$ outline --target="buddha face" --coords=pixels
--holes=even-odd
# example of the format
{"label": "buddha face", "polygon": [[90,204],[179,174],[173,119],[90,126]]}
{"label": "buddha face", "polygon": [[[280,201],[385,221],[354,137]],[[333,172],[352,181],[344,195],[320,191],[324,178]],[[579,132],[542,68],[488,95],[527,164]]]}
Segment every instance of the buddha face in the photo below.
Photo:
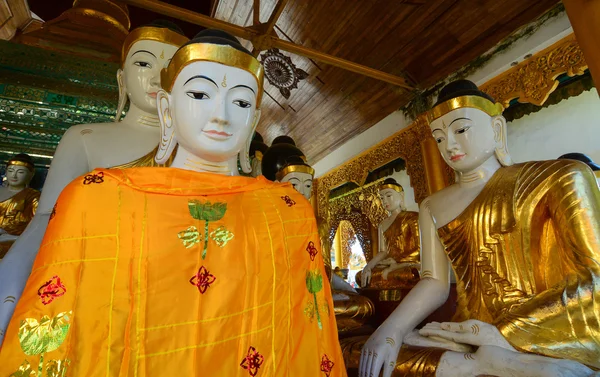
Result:
{"label": "buddha face", "polygon": [[302,194],[306,199],[310,199],[312,192],[312,187],[313,175],[307,173],[299,172],[292,172],[283,177],[282,182],[288,182],[292,184],[293,188]]}
{"label": "buddha face", "polygon": [[403,207],[404,203],[404,198],[403,194],[391,188],[387,188],[379,191],[379,195],[383,206],[386,211],[391,212],[399,209]]}
{"label": "buddha face", "polygon": [[213,62],[199,61],[185,66],[176,78],[170,95],[166,96],[160,94],[160,112],[166,111],[166,123],[174,122],[175,128],[175,137],[180,147],[195,155],[208,161],[219,162],[226,161],[236,156],[250,139],[257,112],[256,105],[258,85],[253,75],[244,70]]}
{"label": "buddha face", "polygon": [[27,167],[19,165],[8,165],[6,172],[7,181],[10,188],[15,189],[21,189],[25,188],[30,181],[34,173],[27,168]]}
{"label": "buddha face", "polygon": [[156,100],[157,92],[161,89],[160,84],[160,72],[176,52],[179,47],[168,44],[155,41],[145,40],[141,40],[134,43],[129,50],[122,70],[120,80],[122,85],[124,85],[127,95],[132,103],[137,107],[146,112],[156,114]]}
{"label": "buddha face", "polygon": [[491,117],[483,111],[473,108],[461,108],[452,111],[433,121],[430,125],[433,137],[437,141],[439,150],[447,164],[457,172],[467,172],[477,168],[494,155],[496,149],[501,147],[501,141],[502,129],[505,125],[503,117]]}

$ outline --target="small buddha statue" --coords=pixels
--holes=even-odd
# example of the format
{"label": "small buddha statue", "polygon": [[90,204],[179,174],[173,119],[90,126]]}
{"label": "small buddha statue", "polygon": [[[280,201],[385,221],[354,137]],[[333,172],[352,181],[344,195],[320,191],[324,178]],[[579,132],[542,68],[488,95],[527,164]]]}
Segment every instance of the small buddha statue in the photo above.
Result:
{"label": "small buddha statue", "polygon": [[[167,21],[156,21],[149,25],[137,28],[130,32],[123,45],[121,68],[117,71],[117,80],[119,87],[119,101],[115,123],[84,124],[70,127],[63,136],[57,148],[42,191],[36,216],[0,263],[0,343],[6,327],[29,274],[57,198],[65,186],[74,179],[96,168],[107,168],[136,161],[156,148],[160,135],[159,121],[157,115],[156,96],[160,88],[160,71],[171,58],[177,49],[188,40],[177,26]],[[129,100],[129,109],[124,119],[120,119],[120,115],[125,107]]]}
{"label": "small buddha statue", "polygon": [[362,271],[357,274],[357,282],[362,287],[367,287],[375,289],[382,289],[403,286],[413,286],[419,278],[418,270],[420,266],[419,261],[420,246],[418,220],[418,212],[406,211],[404,204],[404,188],[392,178],[386,178],[379,189],[380,199],[389,216],[380,222],[378,229],[379,239],[379,252],[370,260]]}
{"label": "small buddha statue", "polygon": [[582,153],[568,153],[560,156],[558,159],[563,159],[576,160],[584,163],[591,168],[595,175],[597,182],[600,188],[600,166],[596,163],[588,156]]}
{"label": "small buddha statue", "polygon": [[[319,218],[317,221],[322,248],[322,253],[326,271],[331,284],[334,303],[334,308],[339,334],[344,335],[362,327],[372,315],[374,308],[372,302],[366,297],[359,295],[352,286],[336,273],[332,273],[329,239],[329,226],[323,218]],[[262,169],[266,178],[279,182],[291,184],[294,189],[303,195],[309,201],[312,194],[312,183],[314,176],[314,169],[305,162],[302,151],[297,148],[293,140],[289,136],[280,137],[274,140],[273,144],[264,155],[262,163]]]}
{"label": "small buddha statue", "polygon": [[6,167],[6,177],[7,182],[6,186],[0,187],[0,260],[4,257],[14,242],[22,233],[35,214],[38,204],[40,192],[27,187],[33,177],[35,170],[34,162],[28,154],[17,154],[8,161]]}
{"label": "small buddha statue", "polygon": [[268,181],[263,177],[243,177],[238,174],[238,160],[245,174],[250,172],[249,146],[260,116],[264,72],[261,63],[234,37],[220,30],[204,30],[177,51],[164,70],[157,98],[162,137],[154,161],[162,165],[174,155],[170,167],[141,167],[122,169],[97,169],[74,180],[62,192],[31,274],[10,323],[0,353],[1,370],[27,376],[50,370],[57,376],[265,376],[270,375],[346,377],[338,339],[330,289],[321,255],[313,251],[320,246],[312,206],[288,185]]}
{"label": "small buddha statue", "polygon": [[262,175],[262,169],[261,165],[263,157],[266,152],[268,148],[268,145],[264,143],[264,140],[261,134],[255,131],[255,133],[250,146],[250,157],[252,170],[250,174],[253,178]]}
{"label": "small buddha statue", "polygon": [[[419,208],[422,278],[384,323],[377,329],[363,346],[359,371],[359,377],[377,376],[383,368],[383,376],[512,376],[598,376],[592,369],[600,369],[600,325],[598,305],[600,294],[600,195],[592,170],[579,161],[567,160],[536,161],[514,164],[508,152],[506,122],[502,114],[503,107],[469,81],[459,79],[442,88],[437,102],[428,114],[432,134],[446,163],[457,173],[457,182],[425,199]],[[450,267],[454,270],[457,282],[458,306],[452,322],[430,323],[417,331],[412,330],[447,299],[450,287]]]}

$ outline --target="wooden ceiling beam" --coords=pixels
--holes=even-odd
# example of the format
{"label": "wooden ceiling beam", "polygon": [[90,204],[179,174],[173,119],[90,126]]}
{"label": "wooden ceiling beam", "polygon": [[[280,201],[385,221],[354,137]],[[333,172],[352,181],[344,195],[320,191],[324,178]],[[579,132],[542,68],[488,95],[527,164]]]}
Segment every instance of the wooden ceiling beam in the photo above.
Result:
{"label": "wooden ceiling beam", "polygon": [[[253,56],[258,57],[261,51],[268,49],[270,47],[266,37],[271,35],[274,27],[288,1],[289,0],[278,0],[276,5],[267,22],[262,24],[259,23],[260,27],[258,30],[261,34],[253,43],[254,47],[252,51]],[[261,0],[254,0],[259,2]],[[256,7],[256,1],[255,4]]]}
{"label": "wooden ceiling beam", "polygon": [[260,0],[254,0],[253,13],[253,25],[255,26],[260,24]]}
{"label": "wooden ceiling beam", "polygon": [[[119,0],[125,4],[138,7],[194,24],[209,28],[219,29],[241,38],[249,40],[254,44],[258,41],[258,38],[263,38],[261,44],[267,49],[274,47],[319,61],[356,73],[383,81],[410,90],[415,89],[404,78],[390,74],[340,58],[309,48],[286,41],[270,35],[265,35],[255,26],[247,28],[206,16],[202,14],[156,0]],[[288,0],[280,0],[278,6],[282,3],[280,14]],[[276,13],[277,7],[271,16],[272,18]]]}

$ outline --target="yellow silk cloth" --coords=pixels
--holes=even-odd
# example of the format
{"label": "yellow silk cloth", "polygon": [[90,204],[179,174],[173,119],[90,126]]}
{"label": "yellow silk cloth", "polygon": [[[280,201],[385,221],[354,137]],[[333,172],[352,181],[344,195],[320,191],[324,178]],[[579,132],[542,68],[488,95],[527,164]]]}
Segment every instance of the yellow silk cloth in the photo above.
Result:
{"label": "yellow silk cloth", "polygon": [[314,214],[309,202],[289,185],[270,182],[263,178],[229,177],[170,168],[135,168],[122,170],[97,170],[73,182],[62,192],[25,289],[11,320],[0,355],[0,375],[6,376],[20,369],[23,376],[39,368],[56,373],[66,367],[66,376],[266,376],[346,376],[338,340],[330,287],[326,277]]}
{"label": "yellow silk cloth", "polygon": [[393,222],[384,233],[384,236],[389,256],[394,259],[397,263],[419,263],[420,259],[420,243],[418,223],[418,213],[411,211],[401,211],[396,217]]}
{"label": "yellow silk cloth", "polygon": [[437,231],[451,261],[457,278],[458,306],[454,321],[477,319],[496,325],[511,344],[521,350],[554,357],[574,360],[598,368],[600,364],[600,194],[591,170],[583,164],[574,161],[561,160],[528,163],[502,168],[497,171],[477,198],[453,221]]}
{"label": "yellow silk cloth", "polygon": [[[0,228],[4,229],[9,235],[21,235],[33,217],[37,209],[40,192],[30,188],[25,188],[13,196],[1,202],[0,203]],[[7,253],[14,241],[0,242],[0,260]]]}

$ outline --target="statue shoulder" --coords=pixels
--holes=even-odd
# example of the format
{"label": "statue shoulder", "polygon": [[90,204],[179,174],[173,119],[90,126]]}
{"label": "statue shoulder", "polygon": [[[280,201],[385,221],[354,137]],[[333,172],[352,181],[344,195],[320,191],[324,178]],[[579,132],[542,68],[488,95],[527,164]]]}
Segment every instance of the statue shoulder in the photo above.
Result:
{"label": "statue shoulder", "polygon": [[574,160],[560,160],[535,161],[517,164],[502,169],[510,170],[509,175],[517,175],[516,195],[518,195],[525,190],[529,191],[539,187],[549,181],[555,181],[568,176],[572,179],[581,179],[588,182],[590,186],[596,186],[595,175],[590,168],[582,162]]}
{"label": "statue shoulder", "polygon": [[39,199],[41,192],[37,190],[27,187],[22,190],[24,194],[25,194],[27,199]]}

